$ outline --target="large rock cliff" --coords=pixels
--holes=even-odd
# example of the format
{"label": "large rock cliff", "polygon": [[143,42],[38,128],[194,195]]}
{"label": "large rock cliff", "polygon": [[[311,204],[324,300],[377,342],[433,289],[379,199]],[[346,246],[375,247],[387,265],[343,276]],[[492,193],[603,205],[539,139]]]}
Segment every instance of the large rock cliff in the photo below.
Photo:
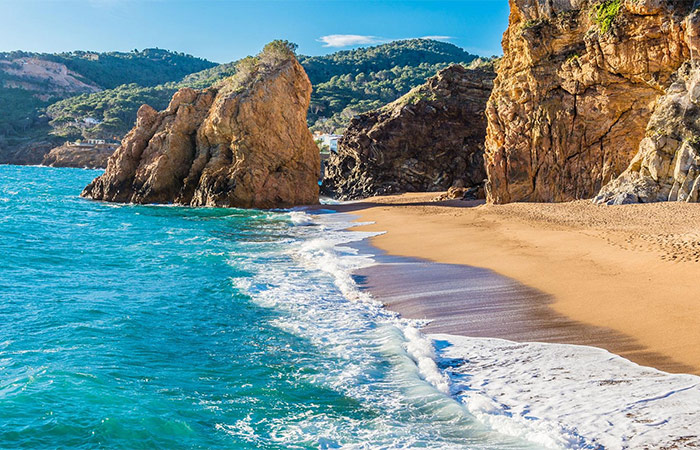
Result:
{"label": "large rock cliff", "polygon": [[510,0],[510,22],[503,39],[504,55],[487,109],[488,127],[486,142],[487,195],[490,201],[500,203],[515,201],[562,201],[593,197],[603,185],[619,175],[630,163],[642,139],[656,100],[665,93],[673,74],[690,56],[686,17],[692,6],[693,0]]}
{"label": "large rock cliff", "polygon": [[668,201],[700,202],[700,69],[687,62],[679,71],[676,80],[668,90],[667,94],[660,99],[647,128],[646,135],[639,146],[639,150],[627,170],[615,180],[604,187],[595,199],[597,203],[617,204]]}
{"label": "large rock cliff", "polygon": [[269,45],[256,57],[243,60],[235,76],[214,87],[205,90],[181,89],[173,97],[167,109],[159,113],[145,104],[138,112],[136,124],[110,159],[105,173],[84,189],[83,196],[107,201],[145,203],[171,203],[196,206],[263,208],[285,207],[318,202],[318,179],[320,171],[320,155],[306,124],[306,113],[310,102],[311,84],[303,69],[289,49],[278,43]]}
{"label": "large rock cliff", "polygon": [[489,68],[469,70],[457,64],[445,69],[398,100],[378,110],[363,114],[353,119],[339,145],[338,154],[332,155],[326,168],[323,184],[324,191],[342,199],[352,199],[401,192],[445,190],[453,186],[466,187],[482,185],[485,175],[483,156],[483,142],[486,128],[485,107],[492,88],[495,73]]}

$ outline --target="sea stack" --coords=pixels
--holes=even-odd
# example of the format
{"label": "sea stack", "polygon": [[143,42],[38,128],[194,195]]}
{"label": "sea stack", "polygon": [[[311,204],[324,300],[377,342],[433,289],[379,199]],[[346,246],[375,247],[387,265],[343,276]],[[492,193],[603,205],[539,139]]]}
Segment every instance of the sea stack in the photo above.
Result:
{"label": "sea stack", "polygon": [[487,65],[477,69],[467,69],[459,65],[454,65],[441,71],[422,85],[385,107],[361,115],[353,119],[339,145],[338,153],[330,157],[323,183],[324,191],[340,199],[354,199],[393,193],[425,191],[443,191],[451,187],[468,188],[481,186],[486,176],[483,159],[486,124],[485,110],[495,76],[493,68]]}
{"label": "sea stack", "polygon": [[175,93],[167,109],[159,112],[146,105],[139,108],[136,126],[130,131],[109,161],[105,173],[85,188],[82,195],[88,198],[117,202],[150,203],[172,203],[181,205],[252,208],[273,208],[318,203],[319,151],[306,124],[306,116],[311,94],[311,84],[304,70],[295,58],[293,45],[280,40],[267,45],[259,55],[242,60],[238,65],[236,75],[204,91],[185,88]]}
{"label": "sea stack", "polygon": [[679,67],[690,58],[686,18],[693,6],[693,0],[510,0],[510,20],[503,39],[504,53],[487,110],[488,130],[486,141],[487,195],[490,202],[501,203],[521,201],[554,202],[594,197],[603,186],[627,168],[643,138],[657,99],[665,93]]}

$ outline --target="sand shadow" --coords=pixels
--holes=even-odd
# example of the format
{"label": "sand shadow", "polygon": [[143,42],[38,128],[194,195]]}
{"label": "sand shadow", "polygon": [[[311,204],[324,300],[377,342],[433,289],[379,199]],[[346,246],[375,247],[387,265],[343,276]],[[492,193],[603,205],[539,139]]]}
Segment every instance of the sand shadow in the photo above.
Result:
{"label": "sand shadow", "polygon": [[422,330],[427,333],[443,333],[474,337],[499,338],[520,342],[542,342],[584,345],[602,348],[642,365],[673,373],[697,373],[695,368],[678,362],[664,355],[649,351],[635,339],[611,329],[589,325],[572,320],[554,311],[550,306],[554,299],[549,295],[487,269],[461,265],[436,263],[414,258],[392,256],[374,247],[367,241],[352,244],[364,253],[375,254],[376,265],[355,272],[356,280],[360,288],[368,291],[388,308],[407,318],[431,321]]}

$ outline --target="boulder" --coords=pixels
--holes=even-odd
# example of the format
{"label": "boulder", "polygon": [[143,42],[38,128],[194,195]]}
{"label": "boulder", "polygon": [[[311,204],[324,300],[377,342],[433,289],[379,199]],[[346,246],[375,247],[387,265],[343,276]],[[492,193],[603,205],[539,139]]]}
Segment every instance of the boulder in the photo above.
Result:
{"label": "boulder", "polygon": [[466,69],[458,64],[445,69],[401,98],[380,109],[363,114],[353,119],[339,144],[338,153],[331,156],[325,171],[323,186],[325,192],[341,199],[354,199],[377,195],[422,191],[444,191],[451,187],[469,187],[481,185],[485,177],[483,158],[483,143],[486,127],[485,109],[495,75],[493,68]]}
{"label": "boulder", "polygon": [[236,75],[211,88],[200,90],[185,88],[175,93],[167,109],[159,112],[145,105],[139,109],[136,126],[130,131],[109,161],[105,173],[85,188],[82,195],[88,198],[117,202],[150,203],[172,203],[181,205],[254,208],[273,208],[318,203],[319,151],[306,124],[306,115],[310,100],[311,86],[309,79],[290,48],[283,43],[270,43],[257,57],[246,58],[239,64]]}

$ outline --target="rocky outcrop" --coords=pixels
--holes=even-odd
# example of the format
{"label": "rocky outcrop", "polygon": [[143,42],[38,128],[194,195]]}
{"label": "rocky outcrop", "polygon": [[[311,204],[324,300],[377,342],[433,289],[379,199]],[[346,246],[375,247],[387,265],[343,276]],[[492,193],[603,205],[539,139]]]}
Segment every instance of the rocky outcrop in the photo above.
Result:
{"label": "rocky outcrop", "polygon": [[114,150],[106,149],[81,149],[67,145],[63,145],[53,149],[47,154],[44,157],[41,164],[47,166],[98,169],[106,167],[110,156],[114,153]]}
{"label": "rocky outcrop", "polygon": [[510,22],[503,39],[504,55],[487,109],[488,129],[486,141],[487,196],[490,202],[501,203],[516,201],[562,201],[593,197],[601,187],[624,171],[636,153],[657,99],[664,94],[673,74],[690,56],[688,42],[696,34],[685,18],[692,6],[693,0],[510,0]]}
{"label": "rocky outcrop", "polygon": [[0,147],[0,164],[23,165],[41,165],[45,157],[58,143],[51,140],[40,140],[21,144],[6,144]]}
{"label": "rocky outcrop", "polygon": [[617,204],[668,201],[698,202],[700,198],[700,68],[691,63],[686,63],[678,72],[676,80],[670,87],[665,95],[659,100],[646,131],[646,135],[639,146],[638,152],[625,172],[615,180],[604,187],[595,199],[597,203]]}
{"label": "rocky outcrop", "polygon": [[268,45],[258,57],[244,60],[236,75],[216,86],[205,90],[181,89],[173,97],[167,109],[159,113],[145,104],[138,112],[136,124],[110,159],[105,173],[84,189],[83,196],[107,201],[145,203],[174,203],[183,205],[258,208],[287,207],[318,202],[319,151],[306,124],[306,113],[310,101],[311,85],[303,69],[291,52]]}
{"label": "rocky outcrop", "polygon": [[324,191],[341,199],[353,199],[392,193],[423,191],[444,191],[451,187],[470,187],[482,184],[485,177],[483,158],[483,143],[486,127],[485,108],[496,73],[489,69],[468,70],[458,64],[445,69],[398,100],[378,110],[363,114],[353,119],[339,145],[338,154],[332,155],[326,168],[323,184]]}

